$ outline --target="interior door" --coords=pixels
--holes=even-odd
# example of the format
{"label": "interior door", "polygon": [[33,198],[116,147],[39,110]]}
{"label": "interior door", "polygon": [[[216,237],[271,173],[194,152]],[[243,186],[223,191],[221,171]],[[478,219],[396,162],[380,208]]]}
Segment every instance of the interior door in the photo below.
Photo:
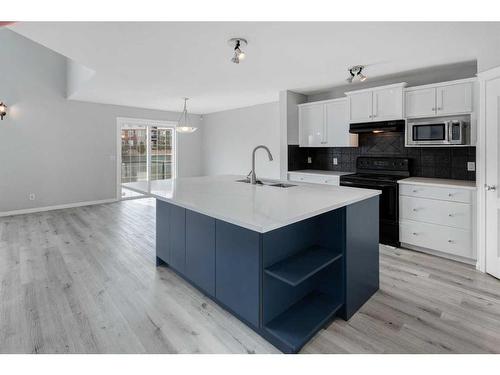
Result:
{"label": "interior door", "polygon": [[437,115],[447,115],[464,113],[468,113],[472,111],[472,83],[461,83],[440,87],[437,88]]}
{"label": "interior door", "polygon": [[300,146],[309,146],[315,147],[326,145],[325,133],[325,125],[324,104],[316,104],[314,105],[309,105],[300,107],[299,114],[300,138]]}
{"label": "interior door", "polygon": [[485,117],[486,125],[486,184],[484,188],[486,189],[485,197],[486,213],[486,272],[500,279],[500,244],[498,236],[499,231],[500,199],[498,184],[500,162],[499,158],[500,134],[498,130],[500,123],[500,77],[495,79],[486,81],[485,85],[486,95],[486,113]]}

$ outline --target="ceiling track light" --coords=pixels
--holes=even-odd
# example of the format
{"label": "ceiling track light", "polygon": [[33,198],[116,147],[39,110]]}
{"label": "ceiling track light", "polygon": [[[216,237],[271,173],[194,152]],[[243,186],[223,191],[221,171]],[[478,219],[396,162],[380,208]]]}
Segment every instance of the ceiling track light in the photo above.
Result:
{"label": "ceiling track light", "polygon": [[348,84],[353,82],[353,80],[357,79],[361,82],[364,82],[367,78],[362,72],[365,67],[362,65],[356,65],[349,68],[348,71],[350,75],[347,79]]}
{"label": "ceiling track light", "polygon": [[194,127],[189,125],[187,107],[187,102],[190,98],[184,98],[184,106],[183,111],[176,127],[176,131],[179,133],[192,133],[196,131],[198,127]]}
{"label": "ceiling track light", "polygon": [[2,121],[5,115],[6,117],[7,111],[7,107],[1,100],[0,102],[0,118]]}
{"label": "ceiling track light", "polygon": [[240,48],[247,46],[248,43],[246,39],[242,38],[233,38],[229,40],[228,39],[228,43],[232,48],[233,46],[233,56],[230,61],[236,64],[239,64],[241,60],[242,60],[246,57],[246,53]]}

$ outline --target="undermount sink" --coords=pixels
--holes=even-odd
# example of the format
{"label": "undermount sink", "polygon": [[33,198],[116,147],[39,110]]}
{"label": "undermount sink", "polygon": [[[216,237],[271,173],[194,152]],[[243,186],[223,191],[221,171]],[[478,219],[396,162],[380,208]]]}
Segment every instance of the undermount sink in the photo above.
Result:
{"label": "undermount sink", "polygon": [[[258,185],[273,186],[271,187],[287,188],[297,186],[297,185],[290,184],[284,183],[268,182],[264,182],[260,180],[257,180],[256,184]],[[241,180],[236,180],[236,182],[250,183],[250,180],[248,179],[239,179]]]}

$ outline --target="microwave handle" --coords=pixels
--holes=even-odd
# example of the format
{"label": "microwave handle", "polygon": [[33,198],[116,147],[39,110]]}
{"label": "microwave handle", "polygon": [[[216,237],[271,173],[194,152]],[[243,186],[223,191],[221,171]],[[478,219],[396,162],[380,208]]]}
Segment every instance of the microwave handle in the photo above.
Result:
{"label": "microwave handle", "polygon": [[451,143],[452,141],[452,122],[450,121],[446,121],[447,137],[447,142]]}

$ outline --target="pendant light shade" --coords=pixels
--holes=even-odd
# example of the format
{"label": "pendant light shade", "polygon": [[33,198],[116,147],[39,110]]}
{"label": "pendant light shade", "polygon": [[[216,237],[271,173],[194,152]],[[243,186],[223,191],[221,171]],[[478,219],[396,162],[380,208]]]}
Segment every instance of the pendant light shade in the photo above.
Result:
{"label": "pendant light shade", "polygon": [[176,130],[179,133],[192,133],[196,131],[197,127],[190,126],[188,117],[187,108],[187,100],[189,100],[189,98],[184,98],[184,108],[180,118],[177,125]]}

